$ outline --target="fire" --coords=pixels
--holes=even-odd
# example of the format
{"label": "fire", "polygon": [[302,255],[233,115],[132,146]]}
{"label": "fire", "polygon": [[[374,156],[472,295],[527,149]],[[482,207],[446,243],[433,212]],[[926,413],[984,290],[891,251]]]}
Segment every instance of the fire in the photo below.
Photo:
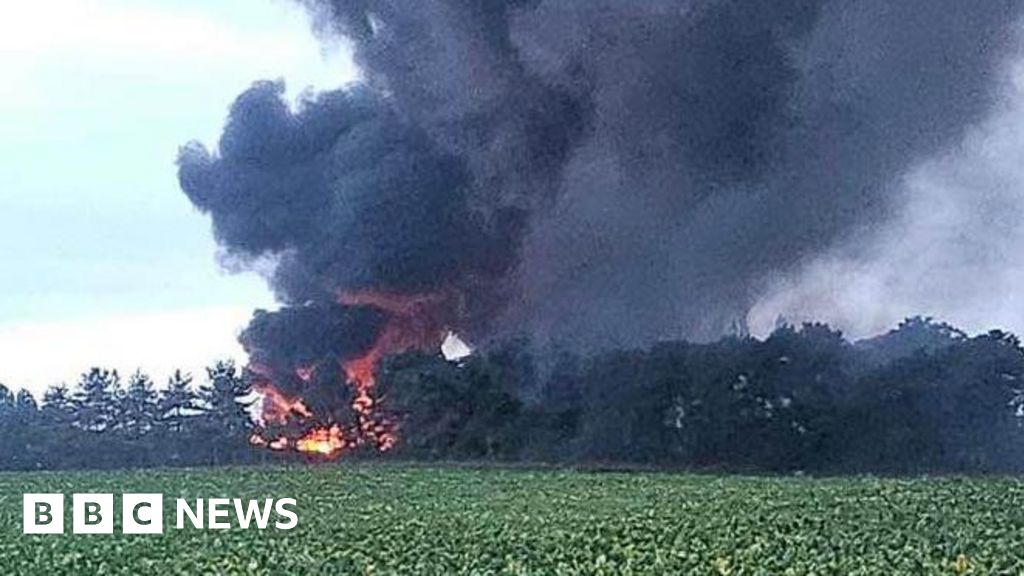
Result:
{"label": "fire", "polygon": [[357,392],[351,406],[357,415],[360,437],[373,444],[382,452],[389,450],[398,443],[397,424],[376,408],[378,404],[375,394],[377,368],[381,360],[388,356],[410,350],[439,347],[447,333],[447,328],[443,322],[444,296],[435,294],[409,296],[377,292],[340,293],[339,302],[346,305],[372,306],[388,313],[389,318],[374,344],[363,356],[342,363],[347,379]]}
{"label": "fire", "polygon": [[278,451],[286,449],[289,445],[288,439],[284,437],[269,440],[257,433],[250,436],[249,441],[252,445],[257,446],[266,447],[272,450],[276,450]]}
{"label": "fire", "polygon": [[308,453],[314,453],[328,456],[332,456],[341,452],[345,448],[346,444],[342,430],[339,426],[334,425],[329,428],[317,428],[312,430],[296,441],[295,446],[298,451]]}
{"label": "fire", "polygon": [[329,427],[318,427],[309,431],[299,438],[293,441],[286,437],[281,437],[270,440],[257,433],[253,434],[248,441],[253,445],[263,447],[277,451],[283,451],[293,447],[296,451],[330,457],[337,456],[347,445],[343,430],[337,424]]}
{"label": "fire", "polygon": [[[293,449],[299,452],[334,457],[351,448],[363,445],[384,453],[396,446],[399,441],[397,422],[380,408],[381,401],[376,392],[378,366],[383,358],[409,350],[439,349],[449,332],[446,320],[449,311],[447,298],[444,294],[408,295],[371,291],[339,293],[338,300],[342,305],[374,307],[386,314],[386,322],[371,347],[360,356],[342,361],[340,367],[347,383],[354,392],[351,406],[357,421],[349,428],[337,424],[316,426],[294,440],[284,437],[269,439],[256,433],[249,441],[253,444],[275,450]],[[271,382],[271,371],[255,365],[252,372],[264,376],[264,381],[254,385],[254,389],[263,395],[262,419],[265,424],[284,425],[295,420],[316,420],[316,415],[298,398],[290,398],[280,392]],[[304,382],[311,383],[316,368],[312,366],[295,367],[295,375]]]}
{"label": "fire", "polygon": [[300,399],[291,399],[282,394],[269,383],[262,383],[253,386],[254,390],[263,395],[263,402],[261,415],[264,423],[285,424],[292,415],[297,415],[304,418],[312,418],[313,414]]}

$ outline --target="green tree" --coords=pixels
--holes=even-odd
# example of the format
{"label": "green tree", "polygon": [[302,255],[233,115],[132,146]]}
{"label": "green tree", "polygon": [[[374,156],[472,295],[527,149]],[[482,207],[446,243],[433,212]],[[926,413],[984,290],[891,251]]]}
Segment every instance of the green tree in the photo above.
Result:
{"label": "green tree", "polygon": [[0,421],[6,421],[14,411],[15,401],[15,396],[6,386],[0,383]]}
{"label": "green tree", "polygon": [[192,386],[192,375],[176,370],[169,380],[166,388],[160,392],[157,400],[155,425],[159,444],[162,448],[165,462],[169,464],[196,462],[194,451],[189,448],[191,438],[196,436],[192,425],[198,412],[198,400]]}
{"label": "green tree", "polygon": [[119,399],[117,419],[117,426],[122,464],[129,464],[138,466],[160,461],[163,457],[159,450],[159,446],[153,437],[156,429],[157,409],[157,395],[151,379],[140,371],[136,371],[129,379],[127,387]]}
{"label": "green tree", "polygon": [[225,460],[236,461],[248,452],[248,441],[253,425],[248,409],[251,404],[251,390],[232,361],[219,361],[213,366],[207,368],[207,383],[199,388],[199,403],[203,412],[201,417],[204,446],[210,449],[208,453],[215,464]]}
{"label": "green tree", "polygon": [[118,399],[120,391],[120,378],[117,372],[93,367],[89,372],[83,373],[74,396],[76,408],[76,416],[75,425],[83,431],[98,434],[110,431],[117,425]]}
{"label": "green tree", "polygon": [[37,432],[39,413],[38,406],[33,396],[27,390],[20,390],[15,397],[13,415],[13,430],[7,440],[20,449],[13,455],[14,467],[20,469],[30,469],[41,468],[46,451],[46,443]]}
{"label": "green tree", "polygon": [[71,427],[76,417],[76,406],[73,396],[65,384],[50,387],[44,392],[41,410],[41,419],[48,425]]}
{"label": "green tree", "polygon": [[16,434],[15,415],[15,395],[5,386],[0,383],[0,435],[5,439],[0,444],[0,459],[3,468],[8,469],[15,468],[14,458],[20,447],[13,440]]}
{"label": "green tree", "polygon": [[83,460],[78,446],[81,442],[81,431],[74,427],[77,409],[75,399],[65,384],[48,387],[43,396],[39,419],[40,423],[39,428],[41,435],[45,439],[46,449],[45,461],[48,468],[64,468],[75,466],[77,461]]}
{"label": "green tree", "polygon": [[180,434],[185,432],[187,423],[196,413],[198,408],[196,395],[192,387],[192,375],[176,370],[173,376],[169,379],[167,388],[160,393],[157,405],[158,417],[161,427],[174,434]]}
{"label": "green tree", "polygon": [[116,443],[116,437],[119,421],[118,417],[121,388],[120,377],[116,371],[97,368],[92,368],[81,376],[73,396],[76,407],[74,425],[81,433],[74,437],[75,454],[70,465],[76,467],[116,467],[121,463],[122,455]]}
{"label": "green tree", "polygon": [[520,378],[533,372],[519,363],[529,361],[526,355],[511,355],[502,349],[491,355],[479,355],[458,363],[448,361],[438,354],[411,353],[392,360],[382,373],[380,388],[381,397],[387,399],[386,406],[402,424],[403,443],[399,449],[403,454],[431,458],[477,458],[495,459],[516,457],[519,453],[521,436],[520,419],[523,404],[516,395],[516,389],[523,383]]}
{"label": "green tree", "polygon": [[146,375],[138,371],[130,377],[129,382],[121,403],[121,412],[119,417],[122,422],[121,426],[126,437],[130,440],[139,440],[154,431],[158,414],[157,395],[151,379]]}

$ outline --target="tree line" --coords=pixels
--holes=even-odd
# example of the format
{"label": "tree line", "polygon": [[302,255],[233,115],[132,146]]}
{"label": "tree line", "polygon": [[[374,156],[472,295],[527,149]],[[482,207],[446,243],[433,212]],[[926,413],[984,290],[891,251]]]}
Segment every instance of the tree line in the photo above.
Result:
{"label": "tree line", "polygon": [[252,423],[248,410],[250,390],[239,370],[230,362],[219,362],[206,370],[206,381],[197,386],[190,375],[177,371],[159,391],[150,377],[139,371],[123,380],[116,371],[94,368],[83,374],[73,389],[63,385],[49,387],[39,402],[25,389],[15,393],[0,384],[0,468],[13,469],[111,468],[158,466],[180,466],[247,462],[256,456],[247,445]]}
{"label": "tree line", "polygon": [[568,352],[532,350],[526,340],[450,363],[435,355],[413,354],[392,360],[382,379],[382,394],[400,417],[404,442],[397,451],[408,458],[485,459],[597,463],[634,463],[692,468],[761,471],[921,473],[926,472],[1021,471],[1024,467],[1024,352],[1017,337],[999,330],[972,337],[949,325],[924,318],[910,318],[888,334],[853,343],[826,325],[781,326],[764,340],[739,335],[710,343],[666,342],[644,350],[613,350],[582,356]]}
{"label": "tree line", "polygon": [[[575,352],[552,345],[537,349],[528,339],[510,340],[453,362],[438,354],[408,353],[386,360],[379,373],[379,398],[398,424],[401,443],[386,455],[362,452],[359,457],[435,460],[513,461],[594,464],[631,464],[721,470],[833,473],[1014,472],[1024,471],[1024,349],[1016,336],[998,330],[972,337],[950,325],[913,317],[885,335],[853,343],[823,324],[783,325],[764,340],[738,334],[711,343],[665,342],[646,349]],[[247,440],[258,428],[248,409],[254,399],[245,373],[226,361],[209,368],[202,385],[178,371],[159,391],[149,377],[137,371],[124,382],[115,371],[92,369],[73,387],[51,386],[38,404],[31,394],[0,388],[0,468],[17,469],[211,465],[300,457],[252,447]],[[325,387],[343,396],[343,382]]]}

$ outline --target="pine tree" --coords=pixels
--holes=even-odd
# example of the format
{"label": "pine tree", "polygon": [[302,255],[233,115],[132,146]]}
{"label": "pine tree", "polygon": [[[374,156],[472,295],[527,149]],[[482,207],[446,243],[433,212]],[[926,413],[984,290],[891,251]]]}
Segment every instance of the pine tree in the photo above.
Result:
{"label": "pine tree", "polygon": [[15,398],[13,393],[7,387],[0,383],[0,422],[3,422],[10,417],[14,410],[15,404]]}
{"label": "pine tree", "polygon": [[192,388],[192,376],[177,369],[169,380],[167,388],[160,393],[157,403],[157,423],[164,432],[172,434],[181,434],[185,432],[188,420],[194,416],[197,410],[196,396]]}
{"label": "pine tree", "polygon": [[35,469],[43,466],[47,445],[36,432],[39,418],[38,406],[33,396],[27,390],[20,390],[15,397],[12,418],[13,428],[7,437],[7,441],[17,448],[12,459],[13,467],[17,469]]}
{"label": "pine tree", "polygon": [[195,435],[194,424],[198,410],[197,399],[192,386],[192,376],[177,369],[168,382],[167,388],[161,392],[157,401],[157,409],[155,422],[159,445],[163,451],[163,464],[190,464],[198,461],[195,448],[190,441]]}
{"label": "pine tree", "polygon": [[112,430],[117,425],[117,406],[120,389],[120,379],[117,372],[93,367],[89,372],[83,374],[80,381],[74,397],[77,410],[75,423],[77,427],[88,432],[101,433]]}
{"label": "pine tree", "polygon": [[152,380],[146,375],[137,370],[130,378],[128,386],[121,405],[120,417],[126,437],[131,440],[136,440],[140,439],[153,431],[156,422],[158,409],[157,402],[157,394],[154,389]]}
{"label": "pine tree", "polygon": [[4,441],[0,443],[0,462],[2,462],[2,468],[13,468],[13,459],[19,447],[12,442],[11,438],[15,430],[15,398],[11,391],[4,385],[0,383],[0,437],[4,437]]}
{"label": "pine tree", "polygon": [[81,432],[74,427],[77,409],[75,399],[66,385],[62,384],[47,389],[43,396],[39,420],[39,431],[43,438],[47,447],[45,459],[46,468],[67,468],[84,459],[78,446],[81,441]]}
{"label": "pine tree", "polygon": [[224,447],[233,460],[246,449],[252,424],[248,409],[252,401],[247,399],[251,394],[251,389],[242,377],[232,361],[221,361],[207,369],[208,382],[200,388],[199,395],[204,412],[203,419],[203,432],[207,440],[206,445],[214,448],[213,457],[214,462],[222,461]]}
{"label": "pine tree", "polygon": [[65,384],[49,387],[44,394],[41,410],[41,416],[43,423],[49,426],[70,427],[74,421],[76,409],[74,399],[68,388]]}

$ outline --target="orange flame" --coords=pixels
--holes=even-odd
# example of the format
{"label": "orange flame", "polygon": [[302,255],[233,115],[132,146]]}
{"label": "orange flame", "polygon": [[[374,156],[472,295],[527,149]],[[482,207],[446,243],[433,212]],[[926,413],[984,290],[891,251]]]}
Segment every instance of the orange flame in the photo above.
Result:
{"label": "orange flame", "polygon": [[317,428],[312,430],[296,441],[295,446],[298,451],[308,453],[320,454],[326,456],[334,456],[341,452],[346,446],[346,442],[341,427],[334,425],[329,428]]}
{"label": "orange flame", "polygon": [[[381,452],[391,450],[399,441],[396,422],[380,409],[380,401],[375,392],[378,365],[382,358],[405,351],[439,348],[447,332],[447,299],[443,294],[407,295],[371,291],[339,293],[338,300],[343,305],[375,307],[385,313],[388,318],[373,344],[362,356],[342,362],[341,367],[354,395],[351,405],[357,420],[353,428],[348,431],[337,424],[315,427],[294,441],[286,437],[271,439],[255,434],[250,439],[251,444],[275,450],[293,449],[300,452],[334,457],[355,446],[368,445]],[[254,389],[263,395],[262,418],[265,423],[285,424],[294,418],[315,419],[314,413],[299,399],[286,397],[268,381],[254,384]],[[315,367],[298,367],[294,372],[303,382],[311,382]],[[250,367],[257,373],[269,377],[269,371],[259,365]]]}
{"label": "orange flame", "polygon": [[358,424],[360,435],[382,452],[390,450],[398,443],[397,424],[378,410],[375,397],[376,373],[379,362],[385,357],[409,350],[439,347],[446,333],[446,326],[442,319],[445,297],[440,294],[418,295],[404,295],[370,291],[339,294],[339,302],[346,305],[372,306],[390,314],[387,323],[370,349],[362,356],[343,363],[344,373],[357,392],[351,406],[358,416]]}
{"label": "orange flame", "polygon": [[281,393],[269,383],[261,383],[253,386],[255,391],[263,395],[263,399],[261,415],[264,423],[285,424],[292,415],[297,415],[304,418],[312,418],[313,414],[300,399],[290,399]]}

